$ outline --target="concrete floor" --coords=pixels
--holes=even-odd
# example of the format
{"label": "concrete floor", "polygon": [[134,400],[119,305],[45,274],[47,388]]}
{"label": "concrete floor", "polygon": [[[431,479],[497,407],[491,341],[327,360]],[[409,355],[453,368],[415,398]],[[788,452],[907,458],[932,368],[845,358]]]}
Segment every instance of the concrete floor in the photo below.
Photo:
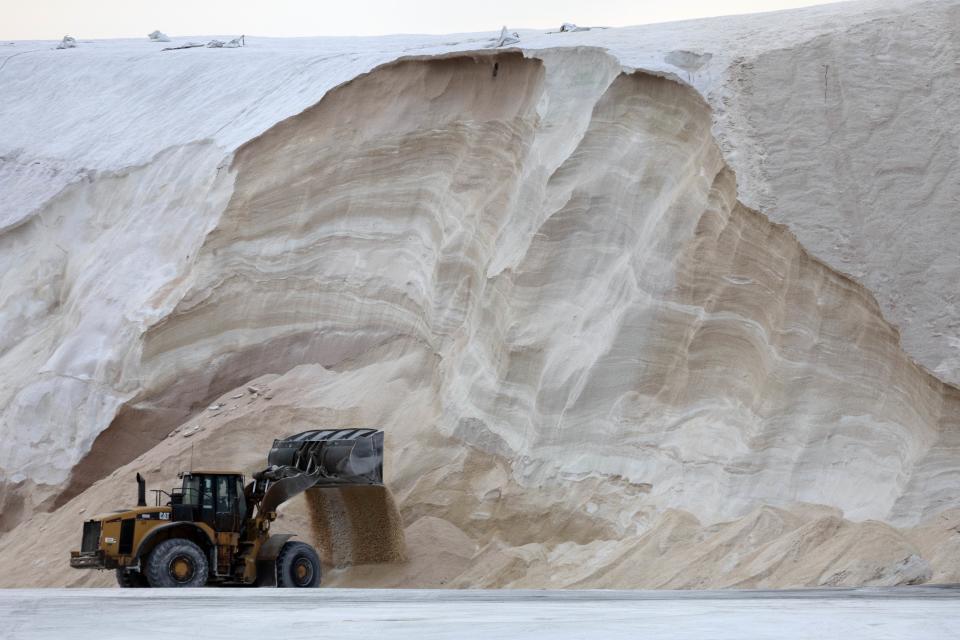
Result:
{"label": "concrete floor", "polygon": [[389,638],[431,639],[435,638],[612,639],[816,639],[869,640],[919,638],[926,640],[960,637],[960,587],[915,587],[892,589],[826,589],[790,591],[657,592],[645,591],[485,591],[321,589],[304,591],[260,589],[138,590],[95,589],[0,590],[0,637],[4,640],[56,640],[94,638],[175,638],[285,640],[328,638],[374,640]]}

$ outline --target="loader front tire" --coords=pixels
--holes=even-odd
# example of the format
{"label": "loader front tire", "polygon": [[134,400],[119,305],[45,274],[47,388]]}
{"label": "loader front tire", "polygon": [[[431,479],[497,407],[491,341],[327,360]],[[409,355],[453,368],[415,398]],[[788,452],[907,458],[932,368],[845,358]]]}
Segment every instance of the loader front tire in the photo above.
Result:
{"label": "loader front tire", "polygon": [[122,568],[116,569],[116,578],[118,585],[122,588],[144,588],[149,587],[146,577],[138,571],[128,571]]}
{"label": "loader front tire", "polygon": [[321,563],[317,552],[308,544],[301,542],[286,542],[276,560],[277,574],[277,588],[311,588],[320,586],[321,572]]}
{"label": "loader front tire", "polygon": [[208,577],[208,562],[204,553],[196,543],[185,539],[175,538],[161,542],[155,547],[148,557],[146,574],[150,586],[156,588],[181,587],[201,587],[206,584]]}

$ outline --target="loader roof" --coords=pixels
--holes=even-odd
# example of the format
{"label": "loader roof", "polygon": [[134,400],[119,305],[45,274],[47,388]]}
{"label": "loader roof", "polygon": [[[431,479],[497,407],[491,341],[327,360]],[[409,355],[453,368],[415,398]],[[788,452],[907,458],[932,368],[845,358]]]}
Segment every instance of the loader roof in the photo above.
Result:
{"label": "loader roof", "polygon": [[183,475],[245,475],[242,471],[235,470],[211,469],[202,469],[198,470],[183,472]]}

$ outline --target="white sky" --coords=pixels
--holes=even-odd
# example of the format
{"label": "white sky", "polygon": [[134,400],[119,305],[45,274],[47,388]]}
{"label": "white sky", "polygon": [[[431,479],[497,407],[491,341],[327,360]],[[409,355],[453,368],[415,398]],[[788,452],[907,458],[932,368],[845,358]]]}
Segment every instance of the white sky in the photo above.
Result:
{"label": "white sky", "polygon": [[512,28],[556,28],[563,22],[588,25],[622,26],[720,15],[768,11],[827,3],[831,0],[394,0],[0,0],[0,39],[60,39],[65,33],[80,38],[141,37],[157,28],[172,36],[244,34],[266,36],[346,35],[377,35],[397,33],[443,33],[493,31],[505,24]]}

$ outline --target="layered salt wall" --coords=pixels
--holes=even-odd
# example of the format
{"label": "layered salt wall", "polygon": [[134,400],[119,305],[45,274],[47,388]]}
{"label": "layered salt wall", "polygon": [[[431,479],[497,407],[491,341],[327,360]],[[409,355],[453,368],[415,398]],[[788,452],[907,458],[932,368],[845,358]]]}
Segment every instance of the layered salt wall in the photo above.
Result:
{"label": "layered salt wall", "polygon": [[[192,456],[253,472],[273,438],[316,426],[382,426],[387,434],[387,477],[399,510],[380,500],[365,538],[329,515],[350,505],[320,493],[288,504],[277,526],[300,532],[324,550],[330,584],[374,586],[695,587],[888,584],[960,580],[957,487],[960,482],[960,392],[915,361],[869,288],[807,250],[773,209],[755,210],[740,202],[735,174],[727,137],[715,136],[716,112],[697,90],[675,79],[627,69],[599,48],[573,48],[524,53],[484,51],[402,59],[357,77],[228,154],[209,141],[174,148],[133,169],[71,185],[39,212],[0,235],[7,299],[19,301],[1,362],[8,378],[0,402],[10,442],[0,453],[5,480],[0,584],[107,584],[108,577],[69,571],[58,561],[26,567],[21,540],[67,552],[83,515],[123,504],[135,469],[166,485]],[[337,542],[350,539],[366,559],[393,563],[363,567]]]}

